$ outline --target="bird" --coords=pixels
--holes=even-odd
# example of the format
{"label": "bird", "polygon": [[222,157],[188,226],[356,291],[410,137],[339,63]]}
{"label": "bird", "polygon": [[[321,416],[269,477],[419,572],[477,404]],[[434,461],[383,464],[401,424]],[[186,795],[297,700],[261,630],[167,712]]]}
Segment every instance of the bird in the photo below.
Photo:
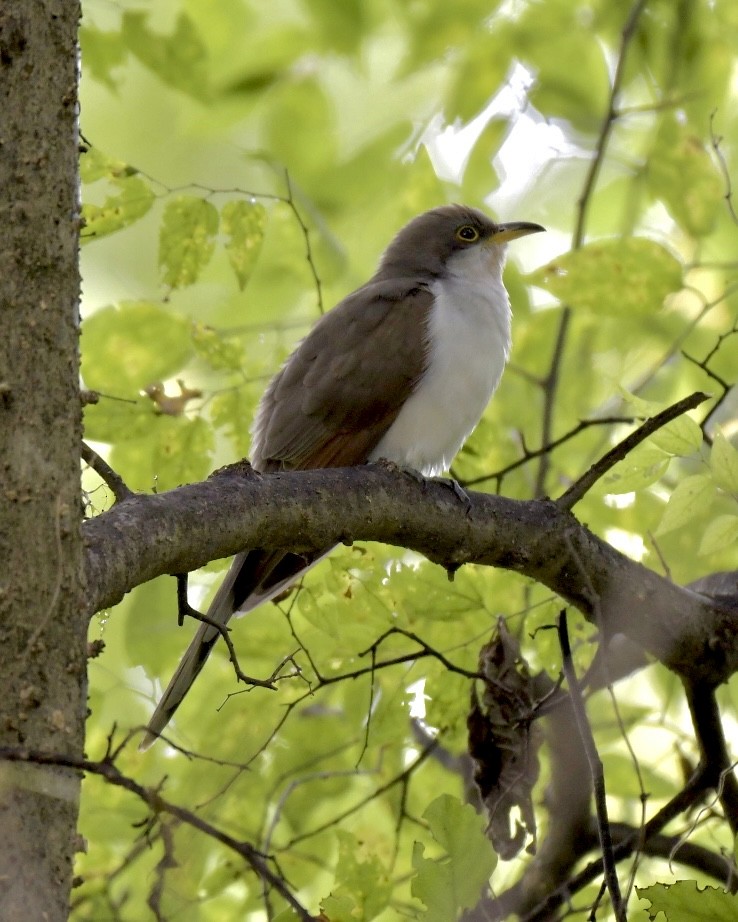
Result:
{"label": "bird", "polygon": [[[496,223],[479,209],[460,204],[442,205],[416,216],[396,234],[380,258],[375,275],[319,319],[270,382],[258,406],[252,430],[251,466],[259,473],[350,466],[383,460],[430,478],[444,472],[479,421],[502,376],[511,346],[511,305],[502,279],[508,242],[545,229],[531,222]],[[246,550],[237,555],[206,613],[206,618],[224,627],[234,614],[244,614],[286,590],[332,548],[302,556],[282,550]],[[147,749],[162,733],[200,672],[221,632],[203,621],[151,717],[140,749]]]}

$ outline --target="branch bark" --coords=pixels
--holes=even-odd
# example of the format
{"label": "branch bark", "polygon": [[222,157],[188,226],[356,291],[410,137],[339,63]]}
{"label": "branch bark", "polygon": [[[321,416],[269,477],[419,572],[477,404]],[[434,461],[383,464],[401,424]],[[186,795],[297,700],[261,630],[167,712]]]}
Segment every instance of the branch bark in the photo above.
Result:
{"label": "branch bark", "polygon": [[693,682],[714,686],[726,681],[738,668],[738,603],[729,597],[712,598],[669,581],[628,558],[590,532],[572,514],[548,500],[521,501],[470,492],[468,505],[461,503],[445,483],[422,482],[379,465],[340,469],[256,475],[246,463],[222,469],[203,482],[156,495],[136,495],[83,525],[86,545],[87,616],[115,604],[133,587],[163,574],[184,573],[248,547],[285,548],[300,552],[360,540],[376,540],[413,549],[452,571],[470,562],[509,569],[539,581],[579,609],[608,635],[623,633],[671,669]]}

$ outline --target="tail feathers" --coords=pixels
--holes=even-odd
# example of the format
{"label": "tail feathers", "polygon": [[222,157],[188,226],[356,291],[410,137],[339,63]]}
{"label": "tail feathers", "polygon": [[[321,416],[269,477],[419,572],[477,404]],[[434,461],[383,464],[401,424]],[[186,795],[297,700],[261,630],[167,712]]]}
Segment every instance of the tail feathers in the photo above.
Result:
{"label": "tail feathers", "polygon": [[[308,555],[298,555],[281,551],[248,551],[237,555],[206,613],[207,618],[225,628],[232,616],[246,614],[262,603],[270,600],[286,589],[331,551],[329,550]],[[149,721],[144,739],[139,746],[139,750],[146,750],[156,741],[173,716],[201,671],[220,635],[220,631],[215,626],[202,622]]]}

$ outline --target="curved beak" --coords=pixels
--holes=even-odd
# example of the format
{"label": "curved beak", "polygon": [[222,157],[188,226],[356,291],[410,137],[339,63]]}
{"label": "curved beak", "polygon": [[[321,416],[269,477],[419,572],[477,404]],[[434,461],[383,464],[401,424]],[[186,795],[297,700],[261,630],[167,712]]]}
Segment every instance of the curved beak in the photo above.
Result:
{"label": "curved beak", "polygon": [[511,222],[497,225],[497,230],[490,238],[490,242],[499,243],[510,241],[526,235],[545,231],[546,229],[538,224],[527,222]]}

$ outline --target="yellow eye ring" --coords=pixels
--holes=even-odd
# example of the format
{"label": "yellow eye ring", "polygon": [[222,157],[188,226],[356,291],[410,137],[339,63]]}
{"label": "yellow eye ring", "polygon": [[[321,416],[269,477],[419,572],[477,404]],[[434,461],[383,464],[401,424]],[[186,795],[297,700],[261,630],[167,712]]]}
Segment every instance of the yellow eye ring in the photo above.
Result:
{"label": "yellow eye ring", "polygon": [[479,231],[472,225],[466,224],[458,227],[455,232],[455,237],[460,243],[468,244],[476,242],[480,237]]}

